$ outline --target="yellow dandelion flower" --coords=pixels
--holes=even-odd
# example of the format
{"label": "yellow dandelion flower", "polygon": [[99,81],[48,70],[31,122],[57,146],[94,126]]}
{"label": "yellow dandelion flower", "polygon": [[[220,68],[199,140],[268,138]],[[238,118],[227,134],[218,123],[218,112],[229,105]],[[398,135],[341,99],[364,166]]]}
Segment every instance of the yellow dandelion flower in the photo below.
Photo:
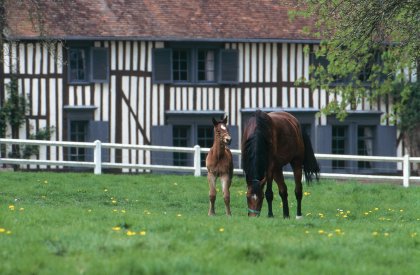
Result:
{"label": "yellow dandelion flower", "polygon": [[108,188],[107,190],[105,187],[104,192],[108,192]]}
{"label": "yellow dandelion flower", "polygon": [[177,186],[178,185],[175,181],[174,185]]}
{"label": "yellow dandelion flower", "polygon": [[409,235],[414,238],[415,236],[416,238],[417,234],[418,233],[414,232]]}
{"label": "yellow dandelion flower", "polygon": [[181,217],[183,215],[181,214],[177,214],[177,217]]}
{"label": "yellow dandelion flower", "polygon": [[405,209],[400,209],[400,212],[403,212],[404,210]]}
{"label": "yellow dandelion flower", "polygon": [[89,214],[91,212],[93,211],[90,209],[88,209]]}
{"label": "yellow dandelion flower", "polygon": [[219,232],[224,232],[224,228],[219,228]]}
{"label": "yellow dandelion flower", "polygon": [[327,235],[329,238],[333,237],[333,235],[334,234],[330,233]]}
{"label": "yellow dandelion flower", "polygon": [[344,218],[345,218],[349,217],[346,215],[341,216]]}
{"label": "yellow dandelion flower", "polygon": [[140,230],[139,235],[144,236],[146,235],[146,231],[141,231]]}
{"label": "yellow dandelion flower", "polygon": [[14,211],[15,210],[15,206],[13,205],[9,205],[8,209],[9,207],[9,210]]}
{"label": "yellow dandelion flower", "polygon": [[44,184],[48,184],[48,181],[46,180],[45,179]]}
{"label": "yellow dandelion flower", "polygon": [[7,231],[6,232],[7,235],[9,235],[13,233],[9,230]]}
{"label": "yellow dandelion flower", "polygon": [[373,232],[372,233],[373,236],[378,236],[379,233],[375,231]]}
{"label": "yellow dandelion flower", "polygon": [[304,192],[304,196],[308,196],[312,193],[309,192]]}
{"label": "yellow dandelion flower", "polygon": [[124,210],[121,210],[122,213],[126,213],[126,210],[122,209]]}
{"label": "yellow dandelion flower", "polygon": [[335,229],[335,232],[338,234],[342,233],[341,229]]}
{"label": "yellow dandelion flower", "polygon": [[6,232],[6,229],[2,228],[0,228],[0,233],[2,233]]}
{"label": "yellow dandelion flower", "polygon": [[22,207],[18,210],[20,211],[24,211],[24,208]]}
{"label": "yellow dandelion flower", "polygon": [[374,210],[377,211],[380,209],[376,207],[375,206]]}
{"label": "yellow dandelion flower", "polygon": [[309,234],[309,231],[307,230],[306,229],[305,234]]}
{"label": "yellow dandelion flower", "polygon": [[118,212],[118,210],[117,209],[113,209],[113,212]]}
{"label": "yellow dandelion flower", "polygon": [[385,232],[384,235],[386,237],[390,236],[389,235],[389,233]]}
{"label": "yellow dandelion flower", "polygon": [[128,236],[132,236],[136,235],[136,232],[128,230],[126,234]]}
{"label": "yellow dandelion flower", "polygon": [[112,230],[115,231],[120,231],[121,229],[121,227],[120,226],[119,226],[112,227]]}
{"label": "yellow dandelion flower", "polygon": [[115,204],[118,202],[116,200],[112,200],[112,203]]}
{"label": "yellow dandelion flower", "polygon": [[324,234],[326,232],[323,230],[318,230],[319,235],[320,234]]}
{"label": "yellow dandelion flower", "polygon": [[346,213],[349,214],[352,212],[349,210],[347,210]]}
{"label": "yellow dandelion flower", "polygon": [[365,217],[366,216],[370,214],[368,212],[364,212]]}

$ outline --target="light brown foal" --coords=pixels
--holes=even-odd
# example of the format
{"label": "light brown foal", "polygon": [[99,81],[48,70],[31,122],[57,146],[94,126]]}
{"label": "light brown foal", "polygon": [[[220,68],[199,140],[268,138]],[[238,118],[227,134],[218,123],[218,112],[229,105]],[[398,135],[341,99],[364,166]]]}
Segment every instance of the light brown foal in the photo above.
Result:
{"label": "light brown foal", "polygon": [[209,198],[210,202],[208,215],[211,216],[215,215],[216,185],[217,178],[220,178],[222,186],[223,194],[225,205],[226,215],[231,216],[230,203],[230,194],[229,187],[230,189],[233,173],[233,164],[231,150],[227,147],[231,142],[231,138],[227,126],[227,115],[222,121],[216,121],[213,117],[214,133],[214,142],[206,158],[206,165],[208,172],[207,176],[209,187]]}

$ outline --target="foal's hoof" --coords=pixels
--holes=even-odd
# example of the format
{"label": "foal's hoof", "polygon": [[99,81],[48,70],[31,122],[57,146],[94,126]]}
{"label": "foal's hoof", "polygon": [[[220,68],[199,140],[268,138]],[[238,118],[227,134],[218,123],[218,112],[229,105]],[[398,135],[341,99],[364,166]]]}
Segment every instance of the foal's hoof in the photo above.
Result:
{"label": "foal's hoof", "polygon": [[274,215],[271,213],[272,214],[268,214],[268,218],[274,218]]}
{"label": "foal's hoof", "polygon": [[296,220],[300,220],[303,219],[303,216],[296,216]]}
{"label": "foal's hoof", "polygon": [[210,212],[209,211],[208,216],[212,217],[210,216],[215,216],[215,212]]}

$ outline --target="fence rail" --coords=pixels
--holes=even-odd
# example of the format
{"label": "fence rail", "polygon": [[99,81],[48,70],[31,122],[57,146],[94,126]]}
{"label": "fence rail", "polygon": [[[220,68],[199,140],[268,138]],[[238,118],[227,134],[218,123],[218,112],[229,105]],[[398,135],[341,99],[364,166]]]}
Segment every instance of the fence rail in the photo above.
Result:
{"label": "fence rail", "polygon": [[[0,158],[0,164],[27,165],[42,165],[64,167],[72,167],[93,168],[95,174],[101,174],[103,168],[132,169],[138,169],[164,171],[176,171],[193,172],[195,176],[200,176],[202,173],[207,171],[205,167],[201,167],[201,153],[205,153],[209,152],[209,148],[201,148],[197,145],[192,148],[188,147],[177,147],[144,145],[134,145],[107,143],[102,143],[98,140],[94,142],[77,142],[55,141],[27,140],[13,139],[0,139],[0,149],[2,144],[34,145],[39,146],[61,147],[84,148],[88,148],[93,149],[93,161],[72,161],[25,159],[7,158]],[[410,176],[410,169],[411,163],[420,163],[420,157],[411,157],[407,155],[400,157],[374,156],[343,155],[331,154],[314,154],[318,160],[342,160],[361,161],[384,162],[402,163],[402,176],[380,175],[370,175],[330,173],[321,173],[321,177],[335,179],[363,179],[393,181],[402,181],[403,187],[409,187],[410,182],[420,182],[420,177]],[[122,149],[152,151],[165,152],[174,152],[189,153],[194,155],[194,166],[179,166],[163,165],[122,163],[102,162],[101,149]],[[233,155],[241,155],[241,150],[231,150]],[[234,169],[234,174],[243,174],[243,169]],[[292,175],[292,172],[283,172],[287,175]]]}

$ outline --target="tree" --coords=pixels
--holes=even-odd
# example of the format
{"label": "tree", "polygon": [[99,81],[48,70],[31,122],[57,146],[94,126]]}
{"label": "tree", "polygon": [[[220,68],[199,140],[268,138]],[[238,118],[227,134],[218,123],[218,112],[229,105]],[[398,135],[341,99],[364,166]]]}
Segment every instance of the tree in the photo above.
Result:
{"label": "tree", "polygon": [[[335,114],[339,119],[344,119],[348,110],[354,109],[361,100],[368,98],[372,103],[385,97],[390,97],[393,101],[393,109],[389,114],[390,120],[396,122],[407,138],[420,130],[420,116],[413,116],[418,113],[420,104],[413,104],[413,99],[419,96],[418,90],[420,86],[416,82],[420,68],[420,0],[368,0],[364,1],[352,0],[345,1],[341,0],[298,0],[301,12],[294,12],[293,16],[310,16],[314,18],[315,24],[304,29],[322,40],[321,45],[315,53],[318,61],[311,68],[311,79],[305,81],[314,89],[323,89],[330,93],[336,94],[340,100],[330,102],[322,111],[326,114]],[[417,127],[407,128],[406,120]],[[419,147],[411,143],[406,142],[412,146]]]}

